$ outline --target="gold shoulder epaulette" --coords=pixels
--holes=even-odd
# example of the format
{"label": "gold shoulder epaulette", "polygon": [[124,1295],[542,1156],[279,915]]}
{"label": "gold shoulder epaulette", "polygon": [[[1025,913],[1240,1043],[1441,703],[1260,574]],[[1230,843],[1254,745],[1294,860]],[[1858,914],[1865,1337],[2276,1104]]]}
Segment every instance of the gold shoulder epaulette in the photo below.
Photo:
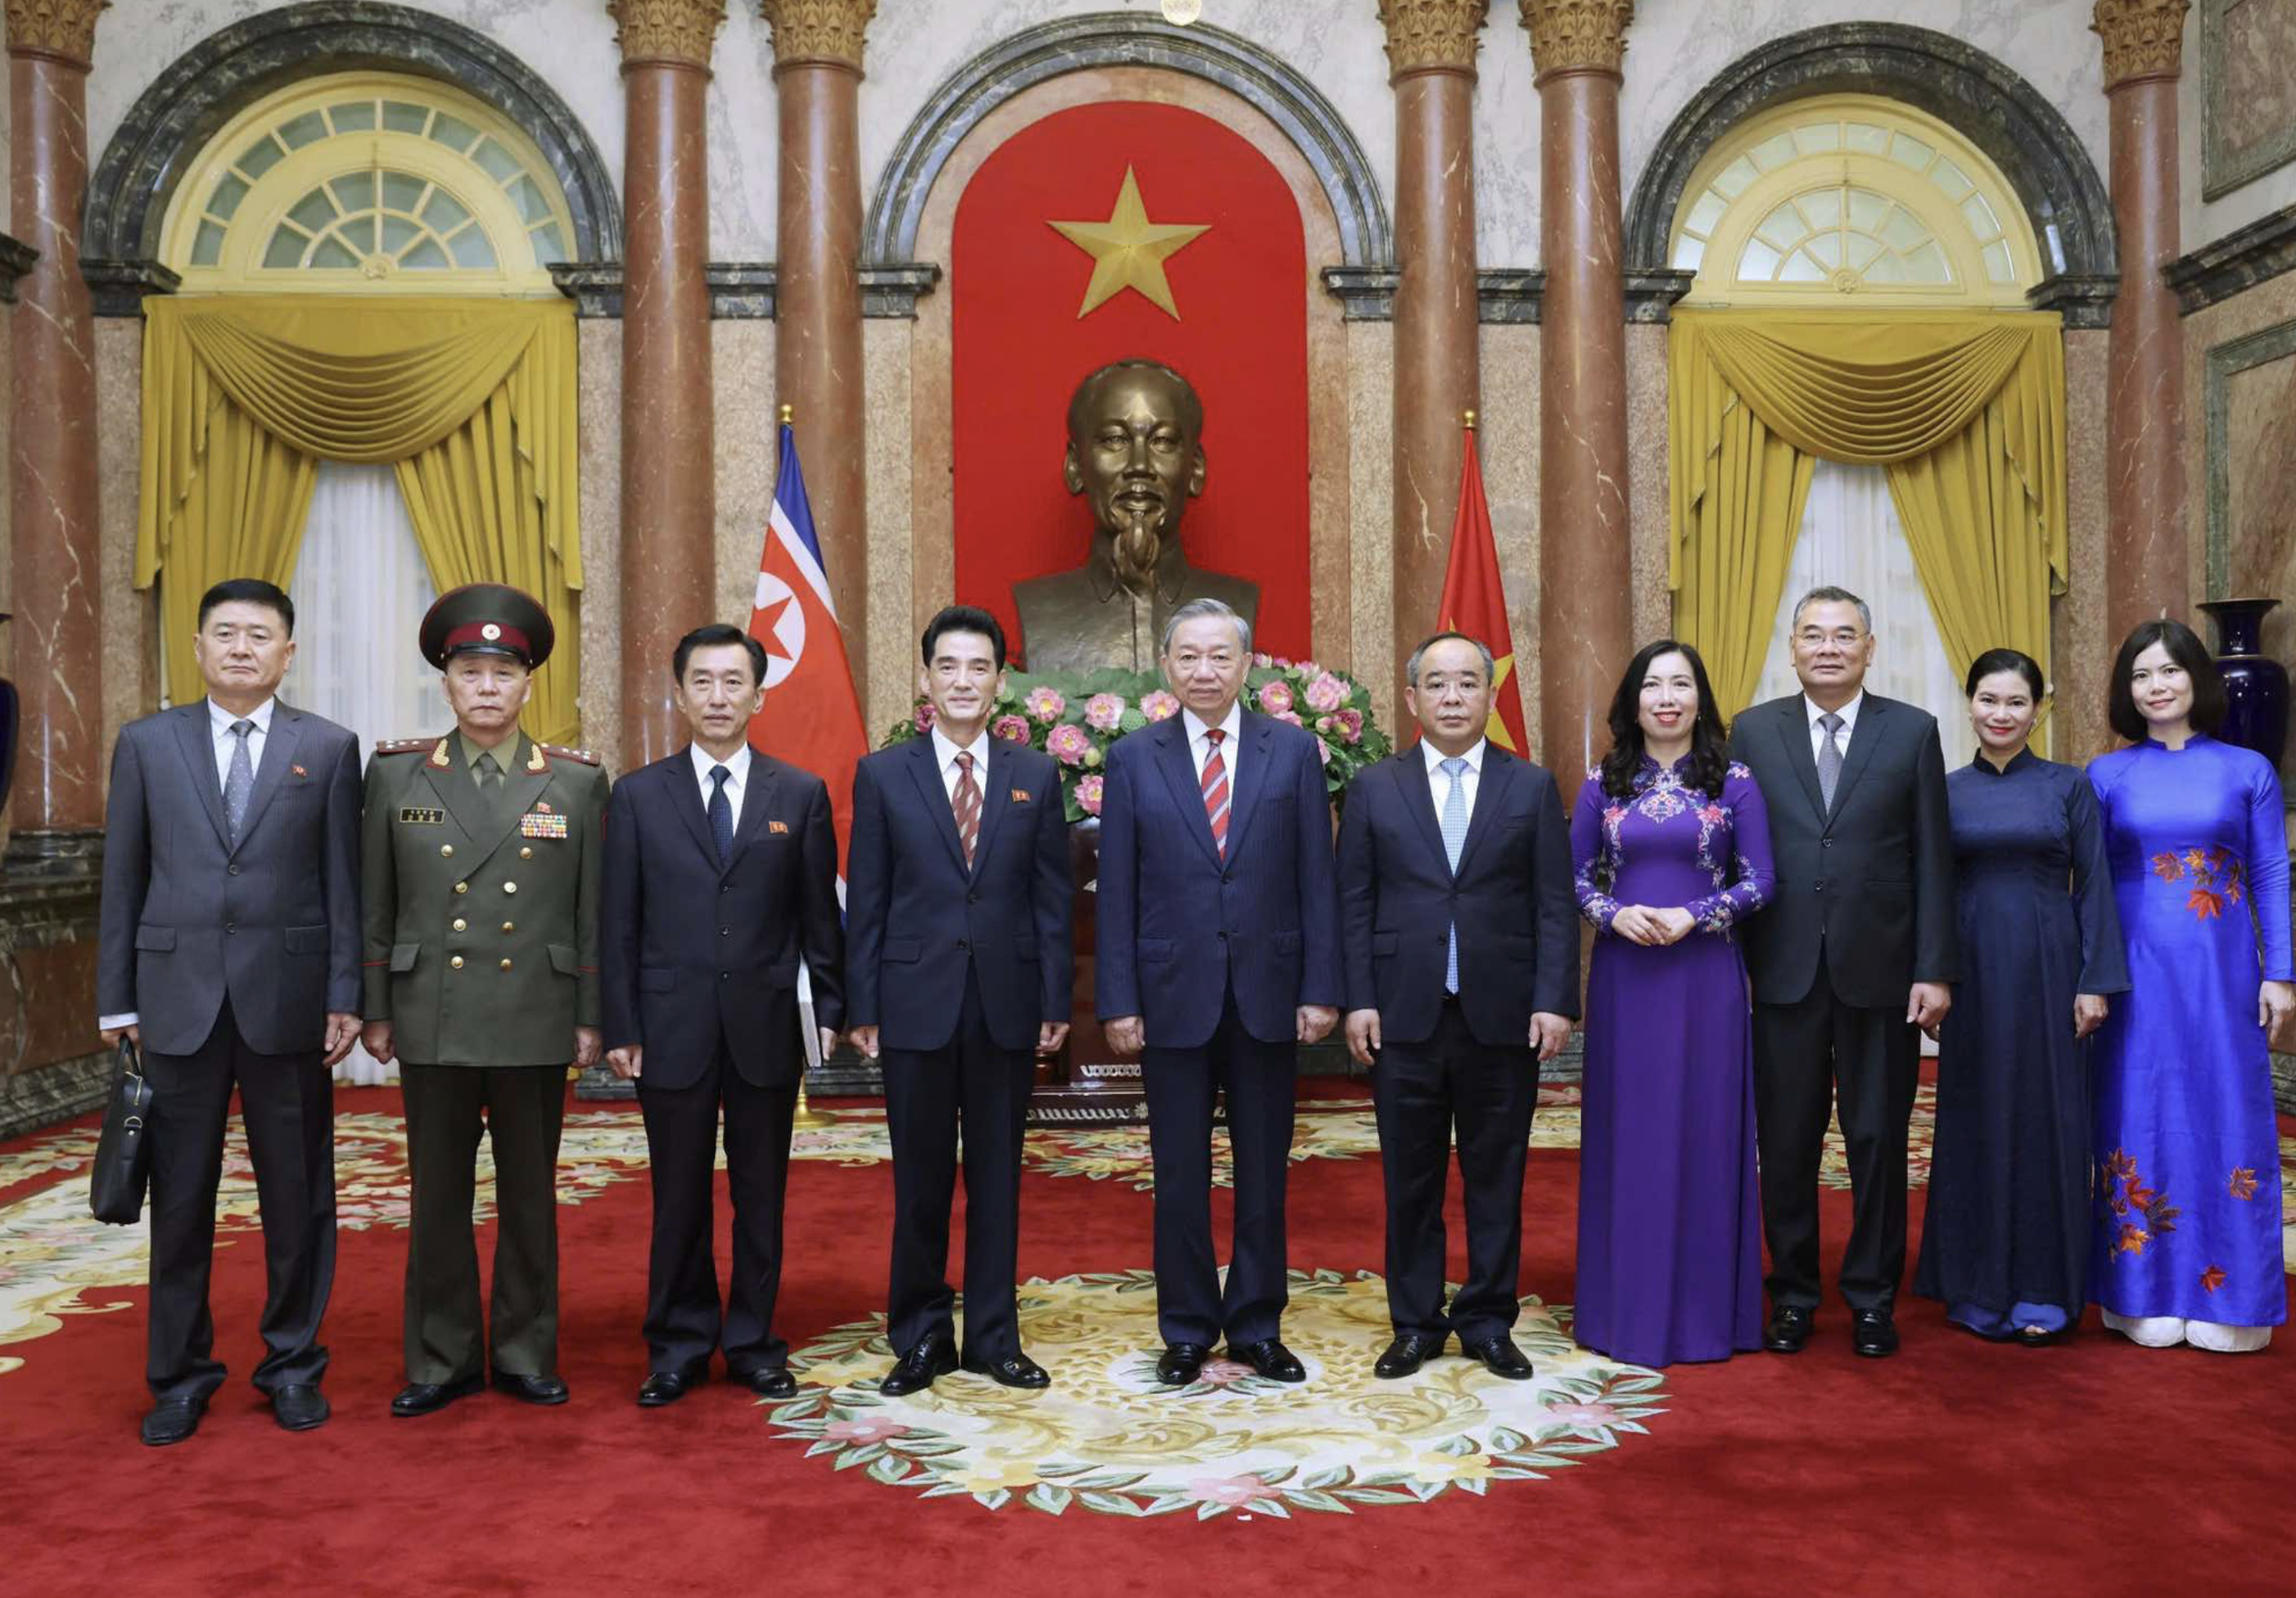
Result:
{"label": "gold shoulder epaulette", "polygon": [[437,741],[434,737],[419,737],[415,738],[377,742],[373,751],[377,755],[390,755],[422,752],[430,750]]}
{"label": "gold shoulder epaulette", "polygon": [[602,758],[594,751],[545,743],[537,746],[552,758],[575,762],[594,766],[602,764]]}

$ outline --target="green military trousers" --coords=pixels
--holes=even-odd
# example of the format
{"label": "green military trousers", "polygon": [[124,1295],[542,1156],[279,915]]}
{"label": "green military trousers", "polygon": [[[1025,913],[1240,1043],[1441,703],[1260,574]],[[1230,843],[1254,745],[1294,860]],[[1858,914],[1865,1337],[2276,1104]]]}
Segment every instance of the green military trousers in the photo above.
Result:
{"label": "green military trousers", "polygon": [[[482,1351],[494,1369],[512,1375],[545,1376],[557,1374],[558,1269],[554,1177],[562,1127],[566,1072],[565,1065],[492,1067],[401,1063],[411,1185],[410,1237],[406,1284],[404,1335],[406,1377],[410,1382],[443,1384],[483,1373]],[[496,1173],[497,1222],[490,1315],[482,1318],[473,1212],[478,1143],[483,1130],[489,1138]]]}

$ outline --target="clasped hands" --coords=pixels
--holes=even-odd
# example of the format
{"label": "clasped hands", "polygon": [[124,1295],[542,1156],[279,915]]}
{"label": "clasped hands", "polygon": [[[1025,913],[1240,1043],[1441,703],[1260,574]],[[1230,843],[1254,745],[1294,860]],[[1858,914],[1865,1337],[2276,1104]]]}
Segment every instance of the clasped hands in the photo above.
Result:
{"label": "clasped hands", "polygon": [[[1042,1021],[1034,1052],[1042,1054],[1050,1054],[1057,1052],[1065,1042],[1070,1030],[1070,1024],[1065,1022]],[[877,1024],[851,1027],[846,1036],[865,1057],[874,1061],[880,1054],[880,1028]],[[824,1053],[828,1053],[828,1034],[824,1031]]]}
{"label": "clasped hands", "polygon": [[[1295,1007],[1295,1042],[1312,1045],[1324,1039],[1338,1023],[1339,1012],[1333,1005],[1305,1004]],[[1144,1047],[1144,1021],[1139,1015],[1112,1019],[1104,1024],[1104,1034],[1111,1047],[1121,1055],[1138,1054]]]}
{"label": "clasped hands", "polygon": [[1654,907],[1636,905],[1621,906],[1613,916],[1610,930],[1620,937],[1644,947],[1662,947],[1675,944],[1695,930],[1698,922],[1686,908],[1677,907]]}
{"label": "clasped hands", "polygon": [[[1347,1016],[1346,1037],[1350,1055],[1359,1063],[1370,1068],[1377,1064],[1376,1054],[1382,1045],[1381,1014],[1375,1007],[1350,1011]],[[1566,1044],[1573,1026],[1567,1017],[1540,1011],[1532,1014],[1527,1041],[1541,1063],[1553,1061]]]}
{"label": "clasped hands", "polygon": [[[356,1018],[347,1018],[353,1022],[353,1034],[362,1042],[369,1053],[380,1063],[390,1064],[395,1057],[395,1035],[393,1024],[390,1020],[367,1020],[363,1028],[357,1028]],[[586,1069],[597,1063],[603,1053],[603,1033],[598,1028],[578,1025],[574,1028],[575,1044],[572,1063],[577,1069]],[[330,1054],[330,1063],[348,1053],[348,1042],[346,1038],[340,1053]],[[330,1016],[330,1038],[333,1037],[332,1025],[334,1018]]]}

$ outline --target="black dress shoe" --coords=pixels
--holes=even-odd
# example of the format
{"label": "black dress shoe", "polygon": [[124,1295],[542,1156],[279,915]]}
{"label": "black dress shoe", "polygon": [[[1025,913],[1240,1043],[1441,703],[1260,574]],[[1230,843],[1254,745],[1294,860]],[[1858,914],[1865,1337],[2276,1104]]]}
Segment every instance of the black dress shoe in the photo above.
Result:
{"label": "black dress shoe", "polygon": [[556,1405],[567,1403],[570,1397],[568,1386],[562,1378],[556,1375],[530,1375],[508,1373],[497,1369],[492,1373],[492,1382],[496,1388],[527,1403],[540,1405]]}
{"label": "black dress shoe", "polygon": [[1890,1309],[1876,1308],[1853,1311],[1853,1348],[1857,1355],[1876,1358],[1888,1356],[1898,1350],[1900,1342]]}
{"label": "black dress shoe", "polygon": [[316,1384],[286,1384],[271,1394],[275,1422],[283,1430],[292,1432],[312,1430],[323,1424],[330,1418],[331,1411],[326,1397]]}
{"label": "black dress shoe", "polygon": [[1763,1346],[1768,1351],[1784,1354],[1800,1353],[1811,1334],[1814,1323],[1814,1312],[1807,1306],[1782,1305],[1775,1307],[1765,1329]]}
{"label": "black dress shoe", "polygon": [[1447,1338],[1418,1333],[1404,1333],[1397,1336],[1374,1364],[1374,1375],[1380,1380],[1398,1380],[1414,1374],[1427,1359],[1442,1353]]}
{"label": "black dress shoe", "polygon": [[783,1399],[796,1396],[797,1384],[791,1372],[781,1366],[762,1366],[741,1377],[756,1395],[766,1398]]}
{"label": "black dress shoe", "polygon": [[881,1381],[878,1391],[884,1396],[898,1397],[931,1388],[939,1376],[951,1373],[958,1368],[955,1351],[945,1336],[932,1335],[921,1340],[899,1358],[890,1372]]}
{"label": "black dress shoe", "polygon": [[1159,1382],[1169,1386],[1186,1386],[1197,1381],[1204,1364],[1211,1355],[1208,1346],[1186,1342],[1168,1344],[1158,1362],[1157,1373]]}
{"label": "black dress shoe", "polygon": [[1531,1363],[1507,1334],[1501,1332],[1477,1342],[1463,1344],[1465,1353],[1481,1362],[1493,1373],[1507,1380],[1520,1381],[1531,1379],[1535,1373]]}
{"label": "black dress shoe", "polygon": [[179,1443],[194,1435],[208,1403],[204,1395],[163,1398],[143,1418],[140,1427],[141,1440],[147,1446],[163,1446]]}
{"label": "black dress shoe", "polygon": [[1306,1381],[1307,1374],[1303,1365],[1278,1339],[1269,1338],[1240,1348],[1232,1342],[1228,1348],[1228,1356],[1250,1365],[1262,1378],[1283,1383],[1299,1383]]}
{"label": "black dress shoe", "polygon": [[707,1365],[682,1371],[652,1372],[643,1382],[637,1395],[636,1403],[641,1407],[662,1407],[677,1401],[695,1388],[705,1383],[708,1376]]}
{"label": "black dress shoe", "polygon": [[1050,1385],[1049,1373],[1024,1354],[1017,1354],[1003,1358],[985,1360],[964,1359],[961,1368],[970,1373],[987,1376],[1004,1387],[1028,1389],[1046,1389]]}
{"label": "black dress shoe", "polygon": [[428,1414],[442,1409],[455,1400],[478,1393],[482,1386],[480,1377],[473,1373],[443,1383],[410,1383],[393,1397],[390,1406],[391,1414],[398,1418],[411,1418]]}

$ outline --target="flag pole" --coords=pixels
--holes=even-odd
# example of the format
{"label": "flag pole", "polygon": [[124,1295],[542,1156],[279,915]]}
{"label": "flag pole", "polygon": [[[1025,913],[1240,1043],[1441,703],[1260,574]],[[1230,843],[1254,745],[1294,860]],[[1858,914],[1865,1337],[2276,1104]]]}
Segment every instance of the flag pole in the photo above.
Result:
{"label": "flag pole", "polygon": [[[792,1121],[792,1129],[816,1129],[834,1125],[837,1118],[832,1113],[816,1110],[809,1105],[806,1078],[824,1062],[810,1003],[802,1005],[801,1022],[806,1064],[800,1070]],[[778,406],[778,421],[782,426],[793,426],[794,405],[784,402]]]}

